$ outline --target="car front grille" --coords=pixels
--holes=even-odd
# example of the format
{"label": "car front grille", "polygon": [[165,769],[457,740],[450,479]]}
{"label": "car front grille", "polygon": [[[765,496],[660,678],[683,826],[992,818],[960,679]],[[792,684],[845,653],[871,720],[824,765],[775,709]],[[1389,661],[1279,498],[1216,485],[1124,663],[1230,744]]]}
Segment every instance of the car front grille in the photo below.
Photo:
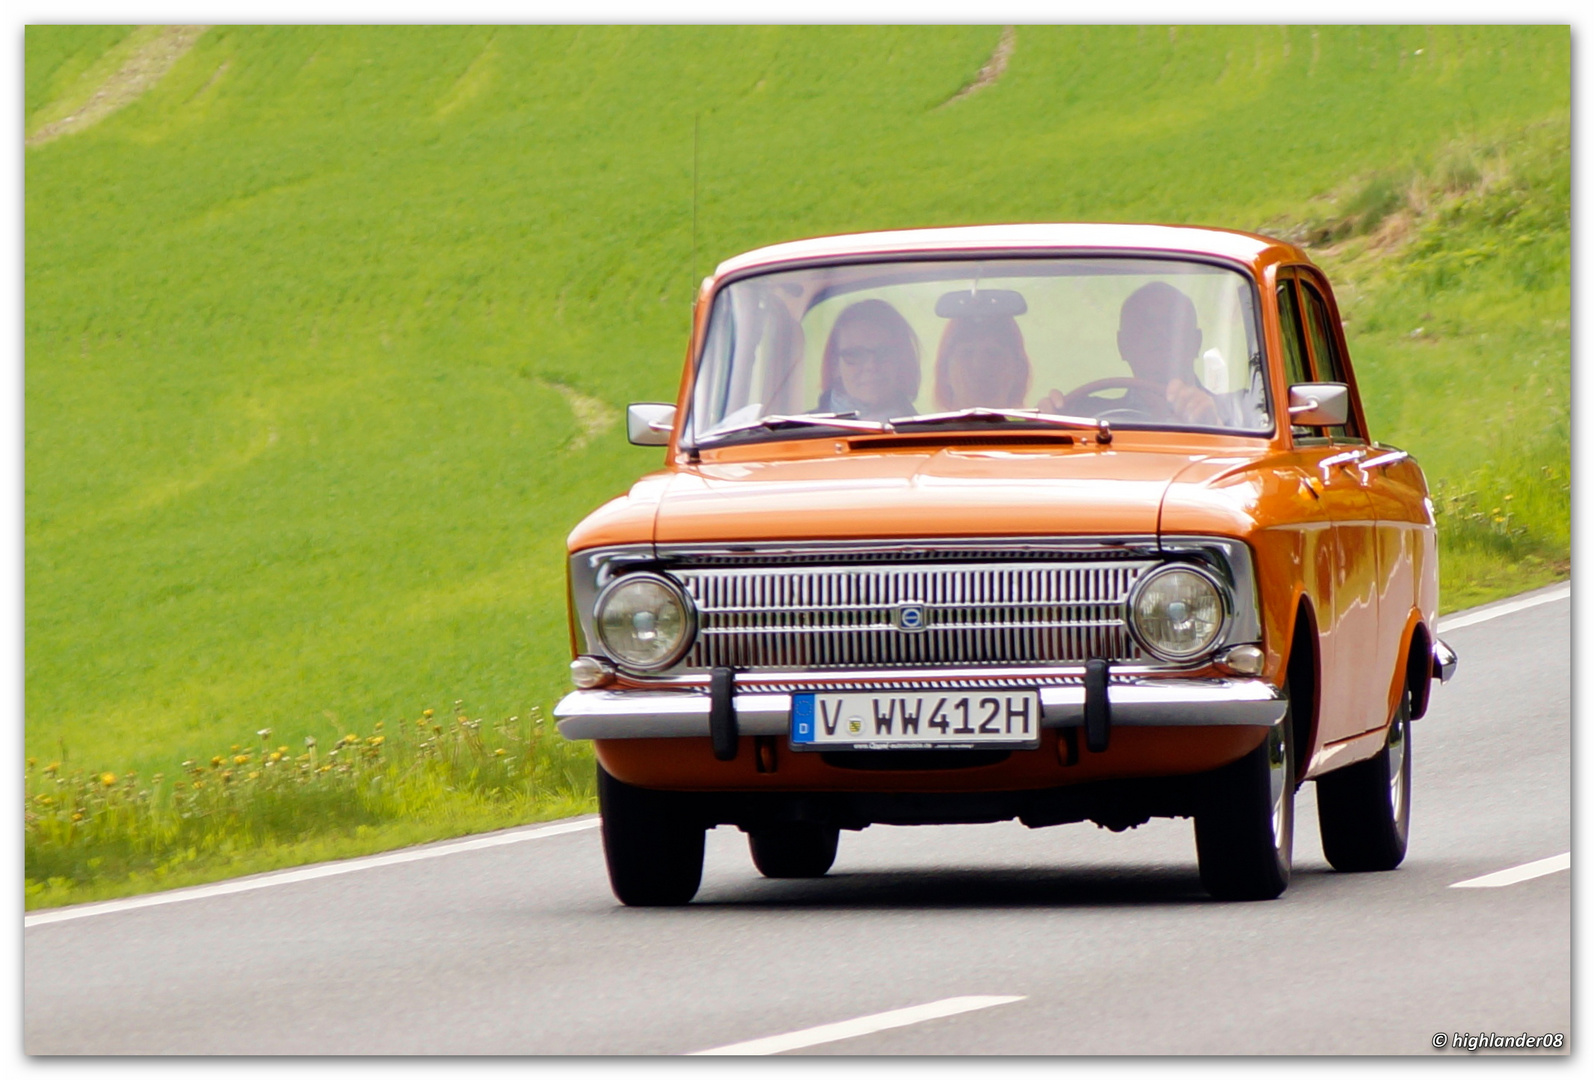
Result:
{"label": "car front grille", "polygon": [[[800,670],[984,664],[1069,664],[1096,658],[1119,662],[1141,662],[1143,655],[1126,627],[1127,598],[1136,581],[1156,562],[1116,559],[1098,562],[1033,562],[891,566],[876,565],[679,568],[672,571],[694,601],[698,615],[698,637],[679,668],[694,671],[723,666],[746,670]],[[904,628],[917,620],[922,629]]]}

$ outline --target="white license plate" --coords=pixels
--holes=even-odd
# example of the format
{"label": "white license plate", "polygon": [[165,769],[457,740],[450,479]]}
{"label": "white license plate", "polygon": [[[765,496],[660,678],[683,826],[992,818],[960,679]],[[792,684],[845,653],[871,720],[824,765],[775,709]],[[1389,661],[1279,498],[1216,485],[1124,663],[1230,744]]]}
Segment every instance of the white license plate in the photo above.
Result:
{"label": "white license plate", "polygon": [[1037,691],[974,690],[945,693],[794,693],[790,737],[794,749],[848,749],[955,748],[988,747],[1033,748],[1039,745],[1040,703]]}

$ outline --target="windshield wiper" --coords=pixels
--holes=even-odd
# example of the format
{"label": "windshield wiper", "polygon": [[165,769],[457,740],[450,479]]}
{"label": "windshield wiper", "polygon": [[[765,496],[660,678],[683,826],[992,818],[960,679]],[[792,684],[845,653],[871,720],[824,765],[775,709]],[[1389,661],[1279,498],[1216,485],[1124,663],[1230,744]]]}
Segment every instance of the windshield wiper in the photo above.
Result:
{"label": "windshield wiper", "polygon": [[890,421],[893,429],[898,430],[920,426],[942,426],[972,422],[999,423],[1015,421],[1048,425],[1095,432],[1099,443],[1106,444],[1112,441],[1111,428],[1107,420],[1041,412],[1035,409],[1010,409],[983,407],[973,407],[955,411],[895,418]]}
{"label": "windshield wiper", "polygon": [[791,428],[814,427],[873,433],[887,433],[893,431],[891,423],[884,421],[857,420],[856,411],[843,413],[818,413],[791,415],[771,415],[754,422],[707,433],[697,441],[699,445],[720,441],[726,438],[751,432],[781,430]]}

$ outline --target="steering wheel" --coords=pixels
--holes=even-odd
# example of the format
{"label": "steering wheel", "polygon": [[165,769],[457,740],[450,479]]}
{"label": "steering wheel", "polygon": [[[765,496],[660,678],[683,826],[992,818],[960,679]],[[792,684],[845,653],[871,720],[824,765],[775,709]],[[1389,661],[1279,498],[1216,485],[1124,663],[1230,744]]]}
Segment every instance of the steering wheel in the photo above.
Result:
{"label": "steering wheel", "polygon": [[[1100,419],[1112,419],[1116,414],[1129,418],[1149,418],[1155,420],[1171,420],[1178,416],[1166,397],[1166,388],[1150,381],[1132,377],[1107,377],[1089,382],[1068,393],[1063,400],[1063,409],[1066,414],[1088,415]],[[1114,389],[1141,390],[1149,401],[1156,402],[1155,415],[1147,416],[1152,410],[1136,407],[1117,407],[1118,400],[1098,398],[1094,396],[1102,391]]]}

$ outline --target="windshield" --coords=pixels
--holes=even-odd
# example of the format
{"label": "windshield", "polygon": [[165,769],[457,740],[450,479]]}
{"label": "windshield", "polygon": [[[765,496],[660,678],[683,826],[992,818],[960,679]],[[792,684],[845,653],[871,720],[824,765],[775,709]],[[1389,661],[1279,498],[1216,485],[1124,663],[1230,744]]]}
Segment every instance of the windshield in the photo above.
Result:
{"label": "windshield", "polygon": [[703,446],[746,437],[803,437],[816,432],[883,430],[910,417],[950,427],[1057,423],[1056,415],[1108,422],[1114,427],[1192,429],[1254,434],[1271,432],[1252,282],[1240,272],[1206,263],[1168,259],[1061,257],[873,263],[798,269],[743,279],[723,288],[715,299],[688,418],[686,443]]}

